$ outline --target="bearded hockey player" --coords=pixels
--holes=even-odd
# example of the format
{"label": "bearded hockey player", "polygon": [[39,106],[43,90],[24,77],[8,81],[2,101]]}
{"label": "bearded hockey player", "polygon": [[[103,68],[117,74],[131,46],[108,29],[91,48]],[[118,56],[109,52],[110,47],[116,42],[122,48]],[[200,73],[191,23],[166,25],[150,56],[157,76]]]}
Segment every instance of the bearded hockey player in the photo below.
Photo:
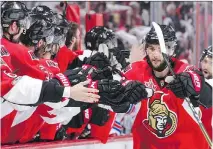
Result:
{"label": "bearded hockey player", "polygon": [[[207,90],[211,91],[205,83],[202,73],[197,70],[192,66],[190,66],[168,55],[169,61],[175,73],[177,78],[168,84],[165,82],[165,78],[171,74],[165,61],[163,58],[156,33],[153,26],[146,36],[145,41],[145,48],[147,56],[146,55],[145,61],[141,61],[130,64],[125,71],[126,79],[137,80],[154,90],[155,94],[149,99],[141,101],[140,109],[137,115],[132,129],[133,133],[134,149],[160,149],[183,148],[204,149],[208,148],[208,144],[193,116],[188,106],[184,100],[185,97],[189,97],[192,103],[197,107],[205,99],[212,100],[211,95],[204,95],[202,91]],[[170,26],[160,25],[168,51],[174,51],[176,39],[174,29]],[[204,105],[208,107],[212,105]],[[193,82],[197,81],[197,83]]]}

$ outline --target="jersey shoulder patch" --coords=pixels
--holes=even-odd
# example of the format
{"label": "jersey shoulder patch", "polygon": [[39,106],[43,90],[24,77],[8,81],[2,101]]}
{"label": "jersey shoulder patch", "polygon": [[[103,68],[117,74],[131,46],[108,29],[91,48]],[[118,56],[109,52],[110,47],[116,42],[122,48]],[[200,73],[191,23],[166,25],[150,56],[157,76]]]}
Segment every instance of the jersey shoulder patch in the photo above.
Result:
{"label": "jersey shoulder patch", "polygon": [[5,56],[9,56],[10,54],[6,48],[2,45],[1,46],[1,57]]}
{"label": "jersey shoulder patch", "polygon": [[60,68],[58,66],[58,65],[59,64],[51,60],[46,60],[46,64],[50,67]]}

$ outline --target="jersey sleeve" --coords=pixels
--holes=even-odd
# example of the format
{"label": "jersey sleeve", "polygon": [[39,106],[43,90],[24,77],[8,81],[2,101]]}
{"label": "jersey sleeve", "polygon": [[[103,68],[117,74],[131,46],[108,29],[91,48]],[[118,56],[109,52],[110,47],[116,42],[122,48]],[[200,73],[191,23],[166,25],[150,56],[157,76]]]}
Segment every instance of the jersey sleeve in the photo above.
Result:
{"label": "jersey sleeve", "polygon": [[141,61],[139,62],[132,63],[127,66],[124,71],[124,75],[127,80],[140,80],[139,77],[138,73],[139,74],[142,70],[143,71],[144,64],[143,63],[145,62]]}

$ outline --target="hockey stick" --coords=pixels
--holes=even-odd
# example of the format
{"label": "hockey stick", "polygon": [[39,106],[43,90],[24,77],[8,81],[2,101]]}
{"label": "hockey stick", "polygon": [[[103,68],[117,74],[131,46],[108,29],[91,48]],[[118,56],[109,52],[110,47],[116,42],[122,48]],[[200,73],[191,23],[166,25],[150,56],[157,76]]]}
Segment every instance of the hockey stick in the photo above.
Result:
{"label": "hockey stick", "polygon": [[[203,134],[210,147],[212,148],[212,143],[210,138],[200,118],[199,117],[198,113],[195,110],[195,109],[190,100],[187,96],[184,100],[187,102],[195,118],[196,119]],[[160,48],[162,53],[167,54],[167,50],[165,46],[165,43],[162,31],[160,27],[157,23],[153,22],[152,23],[152,24],[156,32],[159,42]],[[163,54],[163,57],[165,61],[166,62],[169,69],[172,74],[173,77],[176,78],[175,74],[167,58]]]}

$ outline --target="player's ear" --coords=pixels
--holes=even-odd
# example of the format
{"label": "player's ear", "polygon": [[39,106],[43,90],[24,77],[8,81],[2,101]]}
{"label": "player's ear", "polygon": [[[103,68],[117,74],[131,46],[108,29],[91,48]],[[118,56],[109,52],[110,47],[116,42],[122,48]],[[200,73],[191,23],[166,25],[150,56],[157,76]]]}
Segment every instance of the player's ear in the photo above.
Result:
{"label": "player's ear", "polygon": [[37,47],[41,47],[44,43],[45,42],[41,39],[40,39],[37,44]]}
{"label": "player's ear", "polygon": [[13,32],[15,32],[17,29],[18,28],[17,25],[16,21],[13,21],[10,26],[10,30]]}

